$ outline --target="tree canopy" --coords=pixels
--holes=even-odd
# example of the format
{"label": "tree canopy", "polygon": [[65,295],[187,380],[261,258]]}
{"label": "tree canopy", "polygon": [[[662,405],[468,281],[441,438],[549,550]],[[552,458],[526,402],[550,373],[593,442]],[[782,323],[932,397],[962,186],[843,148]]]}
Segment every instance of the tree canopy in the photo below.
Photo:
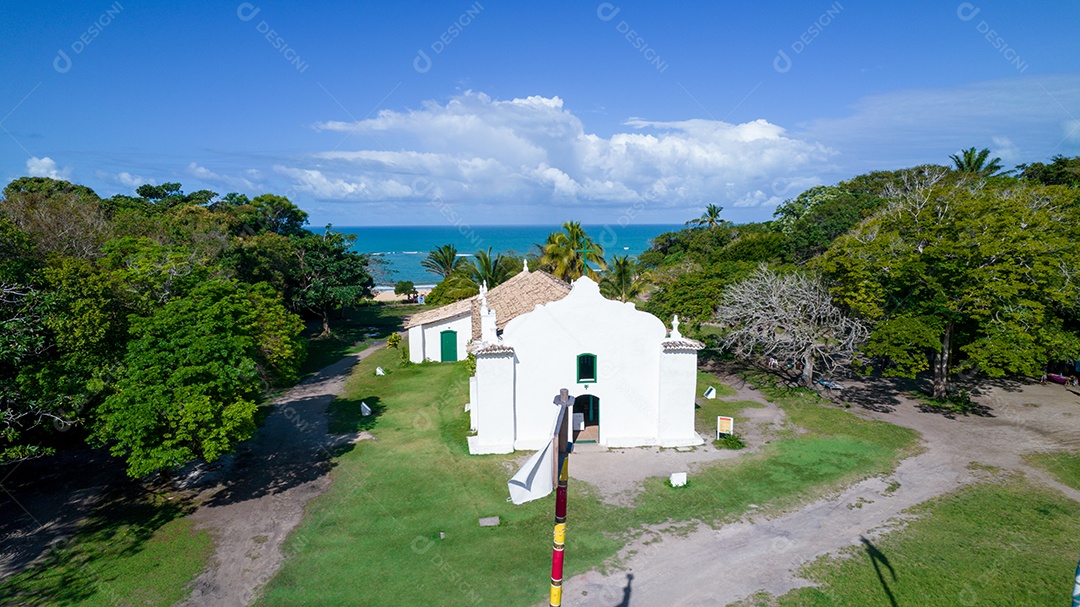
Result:
{"label": "tree canopy", "polygon": [[945,398],[949,375],[955,369],[974,368],[993,377],[1011,373],[1036,374],[1047,361],[1080,356],[1075,334],[1065,328],[1073,320],[1077,298],[1077,220],[1066,189],[1036,186],[1013,180],[1006,183],[989,183],[939,171],[911,172],[903,186],[891,192],[889,206],[837,240],[816,265],[836,282],[833,292],[842,305],[875,324],[867,352],[888,361],[886,372],[911,376],[930,367],[934,375],[934,397]]}
{"label": "tree canopy", "polygon": [[299,337],[302,315],[319,319],[327,331],[331,312],[370,297],[372,282],[366,257],[352,251],[352,238],[328,228],[320,234],[306,229],[307,214],[282,195],[264,194],[251,199],[235,192],[221,197],[207,190],[185,193],[179,183],[141,186],[134,195],[123,194],[102,200],[90,188],[50,178],[26,177],[9,182],[0,201],[0,462],[49,454],[60,430],[104,444],[126,460],[134,476],[220,455],[251,431],[254,408],[267,388],[292,382],[305,348]]}

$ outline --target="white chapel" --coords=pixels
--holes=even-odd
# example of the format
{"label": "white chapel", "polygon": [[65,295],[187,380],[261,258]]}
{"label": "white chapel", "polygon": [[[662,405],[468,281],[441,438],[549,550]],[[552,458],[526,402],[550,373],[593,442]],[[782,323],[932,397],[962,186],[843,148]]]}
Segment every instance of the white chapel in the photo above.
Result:
{"label": "white chapel", "polygon": [[546,273],[524,271],[492,290],[482,289],[478,296],[414,316],[407,325],[411,360],[459,361],[470,352],[476,356],[476,373],[470,380],[470,415],[473,434],[468,440],[471,454],[505,453],[542,448],[547,443],[558,408],[552,400],[564,387],[574,396],[574,433],[578,441],[593,440],[606,447],[685,446],[704,443],[694,429],[697,353],[704,345],[680,335],[676,317],[670,335],[660,319],[629,304],[603,298],[596,283],[585,276],[575,281],[572,287]]}

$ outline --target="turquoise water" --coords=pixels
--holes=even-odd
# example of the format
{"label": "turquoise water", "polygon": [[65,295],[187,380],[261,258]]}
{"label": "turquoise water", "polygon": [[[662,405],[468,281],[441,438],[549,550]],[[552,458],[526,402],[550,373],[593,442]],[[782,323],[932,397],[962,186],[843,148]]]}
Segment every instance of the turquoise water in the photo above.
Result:
{"label": "turquoise water", "polygon": [[[535,244],[543,242],[551,232],[560,230],[561,226],[463,226],[334,227],[340,232],[358,235],[354,247],[357,252],[372,254],[383,262],[384,271],[376,277],[377,285],[390,285],[397,281],[408,280],[418,285],[433,286],[438,280],[437,276],[423,269],[421,262],[432,249],[445,244],[453,244],[460,254],[471,254],[478,250],[492,249],[492,253],[535,254]],[[650,239],[662,233],[682,229],[683,225],[633,225],[621,226],[617,225],[584,225],[586,233],[604,248],[606,257],[627,254],[636,257],[650,246]]]}

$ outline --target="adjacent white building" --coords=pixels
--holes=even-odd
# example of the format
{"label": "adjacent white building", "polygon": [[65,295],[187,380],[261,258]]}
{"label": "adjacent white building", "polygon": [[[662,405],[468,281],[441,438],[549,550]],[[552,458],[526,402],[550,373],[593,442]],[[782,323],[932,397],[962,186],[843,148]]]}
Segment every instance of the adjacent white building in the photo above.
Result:
{"label": "adjacent white building", "polygon": [[453,331],[456,340],[468,324],[469,350],[476,355],[476,375],[470,379],[470,416],[475,435],[469,437],[469,452],[479,454],[538,449],[548,443],[557,408],[552,401],[561,388],[568,388],[574,400],[576,440],[593,440],[606,447],[685,446],[704,443],[694,428],[697,353],[704,345],[679,335],[677,317],[670,335],[661,320],[628,304],[601,297],[598,285],[587,277],[576,280],[572,288],[542,272],[521,273],[499,287],[477,297],[418,315],[409,324],[410,352],[414,359],[453,360],[466,356],[464,348],[451,353],[446,331]]}

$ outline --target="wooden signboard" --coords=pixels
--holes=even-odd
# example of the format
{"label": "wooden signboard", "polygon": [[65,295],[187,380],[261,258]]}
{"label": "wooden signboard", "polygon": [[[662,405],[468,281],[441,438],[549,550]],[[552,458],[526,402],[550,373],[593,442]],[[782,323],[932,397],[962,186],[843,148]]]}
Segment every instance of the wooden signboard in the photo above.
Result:
{"label": "wooden signboard", "polygon": [[732,417],[718,416],[717,419],[717,431],[716,439],[719,440],[722,435],[728,435],[733,434],[733,427],[734,421]]}

